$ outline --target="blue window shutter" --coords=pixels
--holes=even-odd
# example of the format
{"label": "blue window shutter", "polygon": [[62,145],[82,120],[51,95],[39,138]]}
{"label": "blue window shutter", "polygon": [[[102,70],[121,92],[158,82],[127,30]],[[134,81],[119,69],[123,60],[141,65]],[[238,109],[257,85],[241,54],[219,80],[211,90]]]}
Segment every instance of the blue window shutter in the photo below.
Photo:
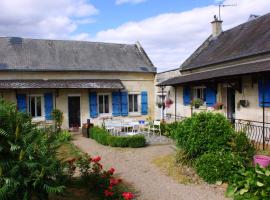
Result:
{"label": "blue window shutter", "polygon": [[206,105],[209,106],[214,106],[216,103],[216,91],[212,88],[207,87],[206,90]]}
{"label": "blue window shutter", "polygon": [[18,111],[23,112],[27,112],[27,107],[26,94],[17,94],[17,105]]}
{"label": "blue window shutter", "polygon": [[95,92],[90,92],[89,95],[89,101],[90,117],[92,118],[96,118],[98,117],[97,106],[97,93]]}
{"label": "blue window shutter", "polygon": [[[265,101],[264,106],[266,107],[270,107],[270,80],[265,80],[265,85],[264,90],[265,88],[264,103]],[[258,83],[259,99],[259,106],[262,106],[263,104],[263,84],[262,80],[259,80]]]}
{"label": "blue window shutter", "polygon": [[124,116],[128,116],[128,93],[126,92],[121,92],[121,115]]}
{"label": "blue window shutter", "polygon": [[184,105],[189,105],[191,103],[191,99],[190,88],[186,86],[183,88],[183,99]]}
{"label": "blue window shutter", "polygon": [[120,96],[120,92],[112,92],[112,106],[113,110],[112,115],[115,116],[119,116],[121,115],[121,111]]}
{"label": "blue window shutter", "polygon": [[143,115],[147,115],[148,113],[148,96],[146,91],[142,91],[141,94],[141,114]]}
{"label": "blue window shutter", "polygon": [[44,99],[45,115],[45,119],[48,120],[52,120],[53,103],[53,94],[51,93],[45,93],[44,95]]}

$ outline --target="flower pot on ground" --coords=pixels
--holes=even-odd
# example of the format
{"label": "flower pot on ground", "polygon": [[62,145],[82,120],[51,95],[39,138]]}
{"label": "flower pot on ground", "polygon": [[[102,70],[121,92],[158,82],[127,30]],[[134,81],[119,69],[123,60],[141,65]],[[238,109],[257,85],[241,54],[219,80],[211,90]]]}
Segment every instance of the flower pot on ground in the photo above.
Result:
{"label": "flower pot on ground", "polygon": [[270,164],[270,158],[269,156],[261,155],[255,155],[253,159],[254,159],[254,165],[256,166],[257,164],[264,168],[269,166]]}
{"label": "flower pot on ground", "polygon": [[192,106],[193,106],[197,109],[201,106],[203,105],[203,100],[199,99],[194,99],[192,102]]}

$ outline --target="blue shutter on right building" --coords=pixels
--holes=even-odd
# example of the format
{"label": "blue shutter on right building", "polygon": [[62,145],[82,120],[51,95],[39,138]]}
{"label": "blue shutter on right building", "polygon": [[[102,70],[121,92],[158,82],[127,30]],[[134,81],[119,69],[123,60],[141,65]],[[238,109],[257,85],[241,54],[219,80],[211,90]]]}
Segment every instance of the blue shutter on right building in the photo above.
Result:
{"label": "blue shutter on right building", "polygon": [[[264,103],[265,101],[264,106],[266,107],[270,107],[270,80],[265,80],[264,83],[265,81],[264,92],[265,90],[264,99]],[[260,80],[258,82],[258,89],[259,95],[258,93],[259,99],[259,106],[262,106],[263,104],[263,82],[264,81]]]}
{"label": "blue shutter on right building", "polygon": [[216,92],[216,90],[212,88],[208,87],[206,89],[206,96],[205,94],[206,98],[206,105],[209,106],[214,106],[216,103],[216,95],[217,97]]}
{"label": "blue shutter on right building", "polygon": [[112,92],[112,106],[113,110],[112,115],[116,117],[116,116],[120,116],[121,114],[121,104],[120,100],[121,102],[120,92]]}
{"label": "blue shutter on right building", "polygon": [[95,92],[90,92],[89,97],[89,101],[90,113],[90,117],[92,118],[96,118],[98,117],[97,106],[97,93]]}
{"label": "blue shutter on right building", "polygon": [[142,91],[141,94],[141,114],[143,115],[147,115],[148,113],[148,96],[146,91]]}
{"label": "blue shutter on right building", "polygon": [[17,105],[18,111],[23,112],[27,112],[27,105],[26,94],[17,94]]}
{"label": "blue shutter on right building", "polygon": [[121,115],[124,116],[128,116],[128,93],[126,92],[121,92]]}
{"label": "blue shutter on right building", "polygon": [[189,105],[191,102],[190,88],[186,86],[183,88],[183,101],[185,106]]}

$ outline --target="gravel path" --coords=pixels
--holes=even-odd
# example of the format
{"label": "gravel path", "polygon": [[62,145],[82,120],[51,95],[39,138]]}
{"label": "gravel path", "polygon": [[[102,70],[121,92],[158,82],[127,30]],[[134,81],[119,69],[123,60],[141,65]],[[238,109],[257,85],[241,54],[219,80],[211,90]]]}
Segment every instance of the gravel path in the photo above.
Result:
{"label": "gravel path", "polygon": [[165,175],[153,164],[151,162],[154,158],[173,153],[173,146],[171,145],[150,146],[145,148],[134,149],[110,148],[112,147],[103,146],[90,139],[84,138],[79,135],[75,135],[73,143],[85,152],[86,152],[93,156],[97,156],[98,155],[102,157],[101,163],[107,168],[114,167],[120,176],[133,185],[136,190],[140,191],[138,199],[143,200],[225,200],[223,190],[219,188],[215,188],[206,184],[200,185],[187,185],[179,184],[169,177]]}

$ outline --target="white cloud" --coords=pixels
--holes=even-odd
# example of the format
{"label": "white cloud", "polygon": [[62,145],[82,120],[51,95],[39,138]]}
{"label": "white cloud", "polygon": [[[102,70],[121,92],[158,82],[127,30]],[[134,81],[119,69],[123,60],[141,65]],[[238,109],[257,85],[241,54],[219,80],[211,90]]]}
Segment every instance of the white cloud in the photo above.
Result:
{"label": "white cloud", "polygon": [[0,19],[0,34],[3,36],[18,36],[27,37],[50,38],[67,38],[76,30],[78,25],[81,24],[92,23],[93,21],[92,16],[98,14],[99,11],[91,4],[84,0],[48,0],[44,1],[40,0],[1,0],[0,3],[1,12]]}
{"label": "white cloud", "polygon": [[137,4],[140,3],[147,1],[145,0],[116,0],[116,4],[119,5],[127,3]]}
{"label": "white cloud", "polygon": [[[137,40],[141,42],[145,49],[156,66],[158,67],[159,71],[179,67],[182,62],[211,34],[211,27],[210,22],[213,18],[213,14],[218,14],[218,7],[213,5],[211,6],[203,7],[184,12],[163,14],[137,22],[128,22],[114,29],[100,31],[92,40],[112,42],[133,43]],[[261,15],[270,11],[269,0],[226,0],[223,4],[233,4],[237,3],[238,7],[228,7],[222,8],[222,18],[224,22],[224,31],[246,21],[250,14],[257,14]],[[90,36],[84,35],[85,39]]]}

